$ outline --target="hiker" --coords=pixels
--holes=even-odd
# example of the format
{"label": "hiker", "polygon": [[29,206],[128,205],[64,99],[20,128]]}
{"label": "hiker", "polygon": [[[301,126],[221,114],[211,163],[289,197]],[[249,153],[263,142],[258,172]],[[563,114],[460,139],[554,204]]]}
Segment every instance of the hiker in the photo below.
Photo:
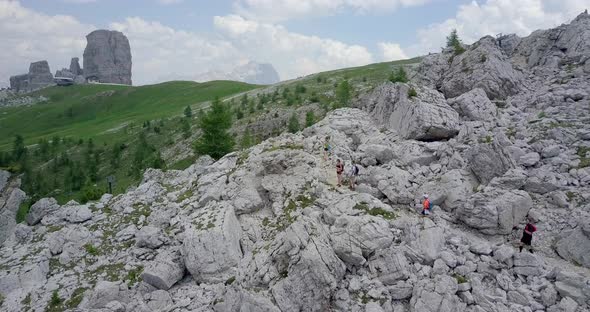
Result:
{"label": "hiker", "polygon": [[521,243],[519,249],[521,253],[524,247],[525,248],[529,250],[529,252],[534,253],[532,246],[531,247],[532,241],[532,236],[534,232],[536,232],[537,229],[532,220],[530,218],[525,226],[522,237],[520,241]]}
{"label": "hiker", "polygon": [[430,214],[431,206],[429,198],[430,197],[426,194],[424,194],[423,197],[423,209],[421,213],[423,215],[428,215]]}
{"label": "hiker", "polygon": [[324,145],[324,160],[326,160],[327,161],[331,151],[331,147],[329,143],[330,136],[326,137]]}
{"label": "hiker", "polygon": [[355,189],[356,183],[355,185],[356,177],[357,177],[359,173],[359,169],[357,165],[354,163],[353,162],[349,173],[349,178],[350,184],[349,188],[354,191]]}
{"label": "hiker", "polygon": [[337,182],[337,186],[340,187],[342,182],[342,174],[344,170],[344,162],[342,162],[339,158],[336,163]]}

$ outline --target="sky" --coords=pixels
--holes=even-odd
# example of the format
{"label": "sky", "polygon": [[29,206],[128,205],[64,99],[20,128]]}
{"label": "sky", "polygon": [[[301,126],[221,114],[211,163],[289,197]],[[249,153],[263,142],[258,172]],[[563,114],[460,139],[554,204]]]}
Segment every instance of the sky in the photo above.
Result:
{"label": "sky", "polygon": [[407,58],[440,51],[449,32],[456,28],[464,43],[473,43],[483,36],[514,33],[524,37],[537,29],[546,29],[568,22],[585,9],[590,7],[590,0],[238,0],[0,0],[0,87],[8,85],[10,76],[27,72],[30,62],[48,60],[52,72],[68,66],[72,57],[82,57],[86,42],[85,35],[96,29],[108,29],[122,31],[130,41],[133,63],[132,79],[136,86],[193,76],[209,71],[227,71],[249,61],[272,64],[284,80],[328,70]]}

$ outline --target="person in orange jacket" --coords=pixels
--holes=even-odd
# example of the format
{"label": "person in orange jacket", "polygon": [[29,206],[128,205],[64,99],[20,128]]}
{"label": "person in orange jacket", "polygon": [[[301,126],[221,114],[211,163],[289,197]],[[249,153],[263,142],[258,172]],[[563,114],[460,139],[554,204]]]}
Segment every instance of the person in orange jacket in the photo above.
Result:
{"label": "person in orange jacket", "polygon": [[428,215],[430,214],[431,206],[430,199],[429,201],[429,196],[426,194],[424,194],[423,197],[423,209],[421,213],[423,215]]}

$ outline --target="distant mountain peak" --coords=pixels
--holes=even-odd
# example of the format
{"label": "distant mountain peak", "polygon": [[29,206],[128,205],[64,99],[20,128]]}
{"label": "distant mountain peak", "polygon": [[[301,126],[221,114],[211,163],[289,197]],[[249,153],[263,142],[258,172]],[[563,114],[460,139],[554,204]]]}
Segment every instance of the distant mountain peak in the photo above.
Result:
{"label": "distant mountain peak", "polygon": [[280,81],[280,77],[272,64],[268,63],[259,63],[250,60],[243,65],[238,66],[229,72],[225,72],[217,70],[209,71],[198,75],[195,79],[197,81],[226,80],[231,80],[244,82],[254,84],[273,84]]}

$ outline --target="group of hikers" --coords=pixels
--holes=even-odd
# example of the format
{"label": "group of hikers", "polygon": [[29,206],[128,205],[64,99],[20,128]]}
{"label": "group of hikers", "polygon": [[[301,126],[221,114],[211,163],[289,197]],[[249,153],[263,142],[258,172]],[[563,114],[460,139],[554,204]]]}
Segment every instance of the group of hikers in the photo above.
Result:
{"label": "group of hikers", "polygon": [[[519,245],[519,250],[521,253],[523,249],[527,249],[529,252],[534,253],[532,246],[532,234],[537,231],[537,229],[533,221],[529,218],[523,232]],[[349,189],[354,191],[356,186],[356,179],[359,174],[359,166],[353,162],[348,173]],[[343,176],[345,168],[344,161],[337,159],[336,162],[337,187],[341,187],[343,182]],[[422,197],[422,207],[421,216],[427,216],[431,214],[431,203],[428,194],[424,194]],[[330,138],[326,137],[323,150],[324,150],[324,161],[331,160],[332,148],[329,142]]]}

